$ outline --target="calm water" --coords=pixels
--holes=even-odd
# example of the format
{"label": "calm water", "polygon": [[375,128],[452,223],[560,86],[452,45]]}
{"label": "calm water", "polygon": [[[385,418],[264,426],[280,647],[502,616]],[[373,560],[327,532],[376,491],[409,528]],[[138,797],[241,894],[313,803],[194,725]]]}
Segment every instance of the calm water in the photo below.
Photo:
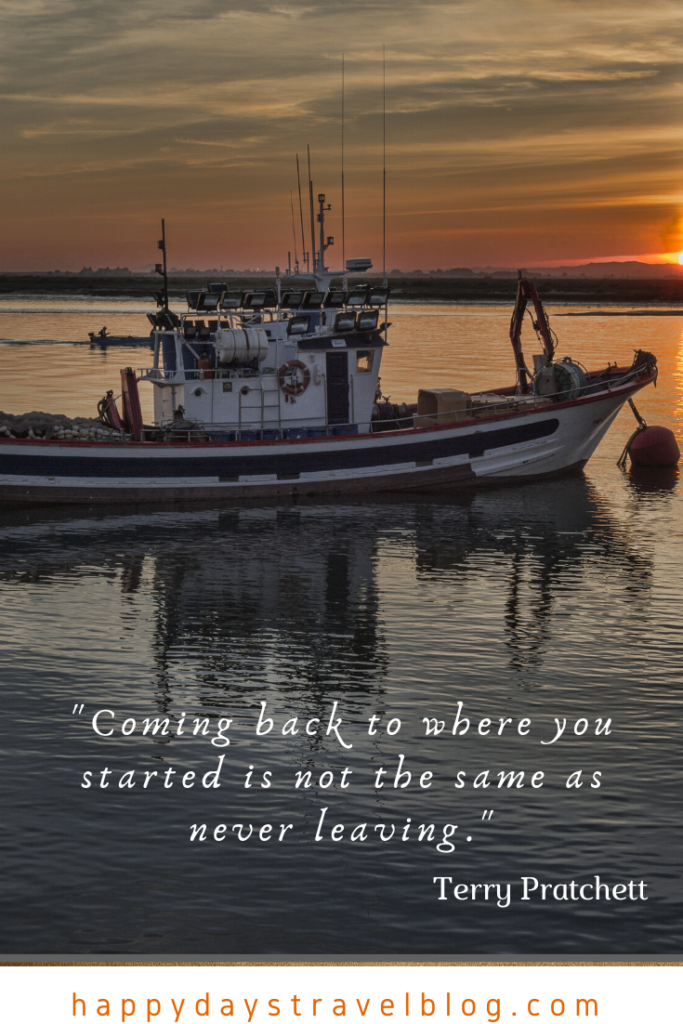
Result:
{"label": "calm water", "polygon": [[[620,473],[614,465],[634,422],[623,412],[583,476],[466,496],[241,508],[16,511],[0,513],[0,676],[3,685],[0,949],[5,953],[114,954],[678,955],[683,937],[680,804],[683,521],[677,473],[641,478]],[[1,359],[0,410],[89,414],[106,388],[116,387],[120,365],[145,365],[145,351],[94,352],[69,344],[106,322],[110,331],[144,331],[140,302],[0,300]],[[396,307],[381,383],[394,400],[413,397],[420,383],[482,388],[512,381],[505,307]],[[596,366],[648,347],[659,355],[661,382],[637,399],[645,418],[683,432],[683,325],[679,318],[556,318],[561,351]],[[648,902],[520,901],[522,875],[547,883],[591,882],[597,873],[610,885],[645,880]],[[434,876],[452,877],[453,884],[512,883],[511,906],[482,901],[439,900]],[[183,773],[213,771],[224,754],[219,788],[182,788]],[[113,711],[114,736],[96,737],[90,722],[98,708]],[[498,789],[498,772],[525,771],[523,789]],[[141,735],[142,720],[169,718],[169,736]],[[450,732],[459,701],[474,726],[462,737]],[[212,744],[220,718],[231,718],[229,747]],[[255,729],[262,700],[275,728],[259,738]],[[400,754],[413,779],[403,790],[393,785]],[[326,728],[335,701],[346,749]],[[423,717],[446,721],[442,735],[425,739]],[[556,717],[569,722],[561,740],[547,746]],[[209,736],[191,736],[194,718],[209,719]],[[595,737],[596,718],[612,718],[611,735]],[[311,788],[294,790],[295,773],[311,771]],[[205,823],[207,840],[190,842],[191,826]],[[435,839],[418,842],[419,825],[435,825]],[[496,723],[487,737],[473,732],[482,717]],[[489,770],[490,788],[472,788],[475,775]],[[580,769],[584,786],[567,790],[566,778]],[[134,770],[135,788],[119,788],[123,773]],[[512,731],[523,718],[532,720],[528,737]],[[285,722],[297,717],[297,735],[281,735]],[[305,735],[308,720],[321,719],[320,734]],[[321,842],[314,839],[322,808],[327,809]],[[542,789],[528,785],[533,772],[545,772]],[[366,841],[349,839],[362,822],[367,824]],[[275,826],[269,842],[257,838],[263,824]],[[380,766],[387,770],[383,789],[372,786]],[[439,851],[445,824],[459,826]],[[430,788],[420,790],[418,776],[433,771]],[[120,733],[124,719],[136,719],[131,736]],[[337,823],[346,826],[340,843],[329,835]],[[572,732],[580,718],[590,723],[584,736]],[[389,719],[401,719],[400,732],[387,735]],[[367,735],[372,715],[381,717],[376,735]],[[228,826],[220,843],[211,836],[220,823]],[[259,786],[264,771],[272,772],[270,789]],[[498,719],[513,720],[498,737]]]}

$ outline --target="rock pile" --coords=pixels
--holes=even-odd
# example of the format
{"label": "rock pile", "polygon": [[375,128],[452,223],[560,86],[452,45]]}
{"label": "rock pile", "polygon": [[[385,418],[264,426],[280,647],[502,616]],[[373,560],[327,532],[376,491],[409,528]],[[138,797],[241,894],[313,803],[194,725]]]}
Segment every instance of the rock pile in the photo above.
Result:
{"label": "rock pile", "polygon": [[35,438],[64,440],[113,441],[125,439],[125,435],[102,424],[99,420],[82,417],[69,418],[63,415],[56,415],[40,412],[32,412],[20,415],[16,415],[0,412],[0,437]]}

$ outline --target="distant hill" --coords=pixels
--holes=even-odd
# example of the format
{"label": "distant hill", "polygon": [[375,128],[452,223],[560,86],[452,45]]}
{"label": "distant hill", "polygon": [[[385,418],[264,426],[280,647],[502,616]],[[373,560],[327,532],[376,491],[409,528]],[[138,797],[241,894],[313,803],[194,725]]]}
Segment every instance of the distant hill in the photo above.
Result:
{"label": "distant hill", "polygon": [[[576,266],[563,266],[551,268],[525,268],[529,277],[604,278],[624,279],[633,278],[651,278],[678,277],[683,276],[683,267],[677,264],[650,264],[638,261],[612,261],[600,263],[592,263]],[[516,270],[511,274],[516,277]],[[493,272],[498,276],[501,272]],[[506,275],[511,272],[503,271]]]}
{"label": "distant hill", "polygon": [[[683,276],[683,267],[677,264],[651,264],[635,261],[614,261],[598,263],[591,263],[575,266],[543,267],[524,267],[526,275],[533,278],[568,278],[579,279],[583,278],[602,279],[647,279],[678,278]],[[411,271],[392,270],[390,277],[419,278],[448,278],[461,279],[477,277],[492,278],[517,278],[517,268],[490,267],[484,267],[441,269],[426,271],[419,270]]]}
{"label": "distant hill", "polygon": [[[628,261],[592,262],[576,266],[538,267],[529,266],[522,268],[528,277],[539,279],[547,278],[628,280],[633,279],[683,279],[683,266],[676,264],[651,264],[634,260]],[[397,278],[423,281],[449,279],[459,280],[504,279],[513,279],[517,277],[517,268],[487,267],[464,267],[429,270],[391,270],[388,276],[395,282]],[[83,267],[80,271],[4,271],[1,276],[6,277],[38,278],[51,277],[90,279],[107,279],[151,276],[158,283],[153,263],[130,270],[126,267],[100,268]],[[183,269],[172,266],[169,270],[169,278],[188,280],[198,278],[222,280],[226,278],[247,280],[258,279],[272,279],[275,271],[263,270],[244,270],[208,268],[203,270],[191,268]]]}

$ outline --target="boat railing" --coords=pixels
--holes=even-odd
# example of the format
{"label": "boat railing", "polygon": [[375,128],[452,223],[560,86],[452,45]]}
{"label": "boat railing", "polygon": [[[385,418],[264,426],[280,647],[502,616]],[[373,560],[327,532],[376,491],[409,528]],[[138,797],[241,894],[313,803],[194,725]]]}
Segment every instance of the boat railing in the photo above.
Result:
{"label": "boat railing", "polygon": [[232,421],[207,423],[199,419],[166,420],[155,425],[154,429],[159,436],[158,440],[187,441],[262,441],[351,436],[359,434],[358,423],[322,424],[318,417],[298,417],[296,425],[289,426],[285,423],[263,421],[246,422]]}
{"label": "boat railing", "polygon": [[274,368],[266,368],[259,371],[253,370],[251,374],[236,375],[234,370],[219,367],[205,370],[196,368],[189,369],[183,368],[173,370],[160,368],[138,368],[135,372],[138,380],[169,384],[180,384],[202,380],[239,380],[252,381],[256,379],[261,380],[274,380],[277,372]]}
{"label": "boat railing", "polygon": [[[533,394],[500,396],[500,405],[516,404],[536,402],[541,406],[549,399],[556,401],[567,400],[568,396],[580,397],[603,390],[609,391],[613,388],[622,386],[630,380],[647,372],[647,367],[641,366],[631,368],[624,374],[618,377],[603,377],[589,382],[574,392],[557,392],[546,395],[537,395]],[[137,379],[172,384],[181,384],[189,381],[219,379],[242,379],[241,375],[235,375],[233,370],[221,368],[207,370],[182,368],[173,370],[160,368],[139,368],[135,371]],[[272,379],[275,371],[265,374],[258,374],[258,379]],[[494,403],[487,403],[488,408],[495,408]],[[445,415],[433,413],[430,417]],[[492,393],[480,392],[479,396]],[[477,398],[476,393],[472,397]]]}
{"label": "boat railing", "polygon": [[215,370],[207,371],[194,369],[188,370],[183,368],[174,370],[159,368],[140,368],[135,371],[138,380],[145,381],[160,382],[170,384],[182,384],[188,381],[211,379],[219,376],[220,372]]}
{"label": "boat railing", "polygon": [[[291,439],[319,437],[349,436],[360,432],[356,422],[327,424],[327,408],[322,424],[320,415],[307,417],[297,417],[296,425],[282,422],[280,404],[272,406],[265,404],[265,392],[261,389],[260,405],[243,407],[241,392],[237,421],[206,423],[200,420],[185,421],[169,420],[155,426],[162,438],[177,440],[217,440],[226,441]],[[472,403],[468,408],[457,411],[450,410],[418,414],[414,406],[407,417],[400,417],[394,420],[374,421],[371,427],[383,431],[393,431],[466,421],[487,419],[522,408],[526,410],[547,408],[555,402],[571,400],[602,392],[608,393],[651,371],[646,365],[633,367],[618,376],[608,376],[592,380],[574,392],[557,392],[549,395],[477,393],[471,395]],[[172,383],[184,383],[187,371],[195,375],[197,371],[155,369],[137,369],[138,379],[162,380]],[[255,413],[253,420],[246,417]],[[352,400],[351,409],[352,418],[354,413]]]}
{"label": "boat railing", "polygon": [[[632,381],[651,372],[645,364],[631,368],[619,376],[605,376],[592,380],[572,391],[555,392],[547,395],[525,394],[515,394],[499,395],[489,392],[471,393],[472,404],[468,408],[456,411],[452,410],[419,414],[414,410],[411,414],[415,427],[435,425],[434,421],[438,420],[442,424],[477,419],[488,419],[521,407],[539,409],[561,401],[566,401],[585,397],[603,392],[609,394],[615,389],[623,387]],[[477,405],[477,399],[490,399]],[[496,397],[500,401],[490,401]]]}

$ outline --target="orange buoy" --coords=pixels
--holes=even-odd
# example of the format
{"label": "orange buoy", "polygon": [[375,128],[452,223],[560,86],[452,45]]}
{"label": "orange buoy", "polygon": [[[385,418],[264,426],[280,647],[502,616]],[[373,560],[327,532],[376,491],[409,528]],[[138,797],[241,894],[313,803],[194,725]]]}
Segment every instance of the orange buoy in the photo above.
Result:
{"label": "orange buoy", "polygon": [[628,398],[628,403],[639,425],[638,429],[630,437],[617,463],[618,467],[625,470],[627,456],[630,456],[632,464],[643,466],[675,466],[680,458],[680,450],[674,434],[670,429],[659,426],[649,426],[638,411],[632,399]]}
{"label": "orange buoy", "polygon": [[633,463],[652,466],[666,466],[678,463],[680,456],[680,450],[674,434],[667,428],[659,426],[649,426],[644,429],[639,430],[633,437],[630,443],[628,452]]}

